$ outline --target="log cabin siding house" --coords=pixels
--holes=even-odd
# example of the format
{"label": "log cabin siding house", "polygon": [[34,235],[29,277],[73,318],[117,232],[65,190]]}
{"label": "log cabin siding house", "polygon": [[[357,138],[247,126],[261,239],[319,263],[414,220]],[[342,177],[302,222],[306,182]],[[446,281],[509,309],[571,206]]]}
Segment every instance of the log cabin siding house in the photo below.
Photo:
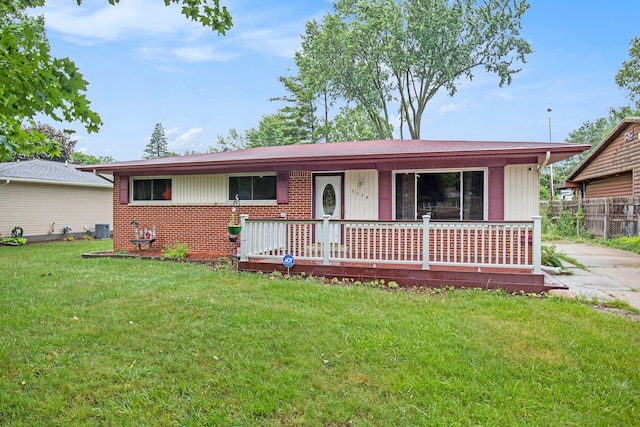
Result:
{"label": "log cabin siding house", "polygon": [[[251,225],[253,233],[243,228],[241,249],[255,247],[247,239],[260,240],[256,230],[273,230],[268,227],[295,226],[295,221],[343,221],[332,238],[342,249],[350,234],[359,227],[354,221],[367,222],[365,234],[353,240],[363,255],[363,246],[386,246],[388,250],[398,251],[401,239],[412,238],[407,230],[399,234],[382,234],[380,222],[396,228],[394,221],[421,225],[423,220],[486,223],[500,221],[530,221],[539,211],[539,168],[580,153],[589,146],[561,143],[452,141],[383,140],[379,141],[343,142],[264,147],[180,157],[162,158],[89,166],[84,169],[114,175],[114,250],[131,250],[132,222],[157,230],[157,245],[187,243],[191,250],[217,253],[220,257],[241,252],[236,243],[230,241],[227,226],[236,194],[240,200],[236,213]],[[320,240],[320,224],[316,223],[304,231],[287,231],[288,246],[306,247],[297,255],[304,258],[306,249]],[[500,245],[502,251],[523,251],[531,258],[530,248],[514,244]],[[252,224],[260,219],[280,223]],[[407,251],[422,250],[412,243]],[[460,255],[469,249],[457,248]],[[432,236],[424,241],[435,243]]]}
{"label": "log cabin siding house", "polygon": [[629,196],[640,197],[640,117],[630,117],[623,120],[610,132],[568,176],[562,187],[576,189],[577,195],[583,198],[597,198],[621,196]]}

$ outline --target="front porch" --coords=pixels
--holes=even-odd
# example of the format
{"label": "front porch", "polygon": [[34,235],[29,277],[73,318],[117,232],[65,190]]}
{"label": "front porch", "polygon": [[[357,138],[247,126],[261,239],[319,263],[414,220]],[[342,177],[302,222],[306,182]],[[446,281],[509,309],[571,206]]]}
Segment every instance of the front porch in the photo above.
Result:
{"label": "front porch", "polygon": [[[303,273],[330,278],[349,278],[362,281],[382,280],[395,283],[403,287],[421,286],[426,287],[456,287],[494,289],[503,289],[508,292],[522,291],[538,293],[559,287],[545,285],[545,277],[541,269],[541,220],[538,215],[530,221],[432,221],[427,214],[419,221],[332,220],[327,216],[319,220],[252,219],[242,214],[241,219],[242,229],[238,269],[242,271],[263,272]],[[296,261],[289,269],[283,265],[284,255],[290,255]]]}

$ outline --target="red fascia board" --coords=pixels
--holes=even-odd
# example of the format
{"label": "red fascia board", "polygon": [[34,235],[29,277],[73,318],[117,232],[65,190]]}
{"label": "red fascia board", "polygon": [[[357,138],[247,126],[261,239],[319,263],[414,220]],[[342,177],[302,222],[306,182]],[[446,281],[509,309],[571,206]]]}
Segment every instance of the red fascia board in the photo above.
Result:
{"label": "red fascia board", "polygon": [[192,159],[170,158],[156,160],[156,162],[138,161],[80,167],[81,170],[93,170],[121,175],[128,174],[160,175],[165,174],[201,174],[243,172],[299,170],[326,170],[375,168],[375,165],[393,163],[400,168],[402,164],[446,160],[467,161],[471,159],[479,167],[481,162],[491,161],[492,164],[503,159],[504,164],[513,163],[538,163],[540,158],[544,158],[546,151],[551,152],[550,163],[567,158],[580,153],[590,147],[586,145],[557,145],[543,148],[542,144],[536,147],[516,148],[499,148],[452,151],[381,153],[353,155],[338,154],[306,157],[300,156],[265,158],[267,157],[226,160],[206,159],[196,161]]}

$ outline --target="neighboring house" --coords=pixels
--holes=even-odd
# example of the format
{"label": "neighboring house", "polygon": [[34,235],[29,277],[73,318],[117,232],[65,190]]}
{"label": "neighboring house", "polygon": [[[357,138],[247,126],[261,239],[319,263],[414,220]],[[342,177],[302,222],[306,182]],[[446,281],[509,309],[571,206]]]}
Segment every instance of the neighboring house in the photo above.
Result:
{"label": "neighboring house", "polygon": [[630,117],[621,121],[589,154],[568,176],[565,184],[561,187],[568,188],[574,188],[577,194],[583,198],[596,198],[620,196],[629,196],[640,197],[640,117]]}
{"label": "neighboring house", "polygon": [[150,159],[79,167],[83,170],[114,174],[114,250],[131,249],[134,232],[132,222],[146,228],[157,227],[157,247],[178,242],[187,243],[192,250],[228,255],[235,248],[229,245],[227,227],[235,194],[241,198],[237,214],[248,214],[250,219],[261,218],[300,220],[319,218],[329,212],[334,219],[357,220],[417,220],[429,213],[434,220],[477,221],[528,221],[539,212],[539,168],[580,153],[589,146],[563,143],[390,140],[307,144],[256,148],[188,156]]}
{"label": "neighboring house", "polygon": [[84,234],[86,230],[94,230],[96,224],[112,227],[113,219],[113,183],[90,172],[78,171],[75,165],[43,160],[28,160],[15,162],[0,163],[0,232],[3,237],[10,237],[12,230],[16,227],[22,229],[24,237],[31,241],[59,239],[67,233],[75,236]]}

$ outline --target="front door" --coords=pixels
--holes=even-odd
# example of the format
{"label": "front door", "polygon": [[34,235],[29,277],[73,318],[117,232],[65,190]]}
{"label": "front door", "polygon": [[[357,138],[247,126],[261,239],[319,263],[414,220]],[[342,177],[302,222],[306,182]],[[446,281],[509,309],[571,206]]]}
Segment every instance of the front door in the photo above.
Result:
{"label": "front door", "polygon": [[[342,191],[343,175],[315,175],[315,181],[314,192],[315,218],[321,219],[325,215],[330,215],[330,219],[335,219],[337,220],[342,218]],[[332,241],[336,243],[340,243],[340,227],[336,226],[331,229]],[[316,235],[316,240],[321,239],[319,226]]]}

